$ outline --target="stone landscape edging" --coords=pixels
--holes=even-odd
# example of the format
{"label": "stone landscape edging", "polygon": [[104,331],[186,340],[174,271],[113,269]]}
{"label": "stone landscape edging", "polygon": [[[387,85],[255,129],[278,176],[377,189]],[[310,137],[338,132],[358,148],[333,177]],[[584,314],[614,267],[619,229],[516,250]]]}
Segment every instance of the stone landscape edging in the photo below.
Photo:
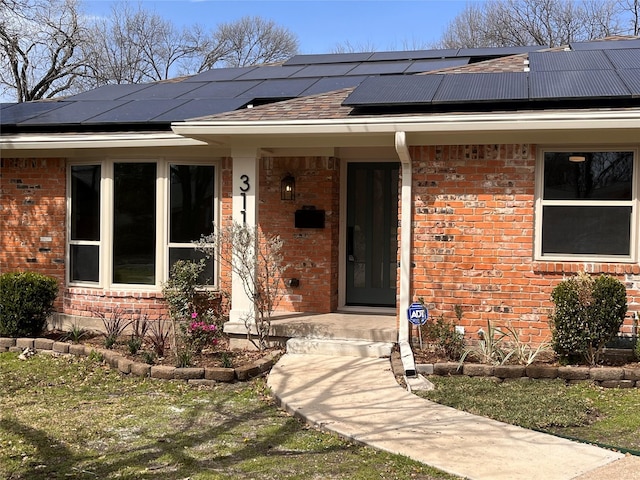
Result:
{"label": "stone landscape edging", "polygon": [[590,381],[604,388],[640,388],[640,368],[614,367],[597,366],[593,367],[584,366],[518,365],[493,365],[466,363],[462,364],[462,369],[458,362],[442,362],[444,363],[416,364],[416,372],[425,375],[447,376],[456,375],[491,377],[501,381],[509,379],[553,379],[558,378],[570,383]]}
{"label": "stone landscape edging", "polygon": [[60,354],[68,354],[78,356],[89,356],[94,352],[102,356],[105,363],[123,374],[167,380],[182,380],[195,385],[210,385],[221,382],[246,381],[268,372],[274,364],[281,352],[279,351],[269,353],[263,358],[254,362],[235,368],[213,367],[191,367],[183,368],[161,365],[152,365],[131,360],[115,351],[79,344],[72,344],[45,338],[16,338],[0,337],[0,353],[7,351],[21,353],[26,349],[31,349],[36,352]]}

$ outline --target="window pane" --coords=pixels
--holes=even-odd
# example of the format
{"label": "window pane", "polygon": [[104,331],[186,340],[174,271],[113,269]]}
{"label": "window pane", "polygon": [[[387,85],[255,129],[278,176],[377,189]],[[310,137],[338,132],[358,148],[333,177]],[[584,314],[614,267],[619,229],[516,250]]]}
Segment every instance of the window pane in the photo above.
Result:
{"label": "window pane", "polygon": [[[197,261],[205,257],[203,253],[191,248],[169,248],[169,267],[172,268],[176,261],[181,260]],[[206,266],[203,272],[199,278],[199,285],[212,285],[214,277],[214,263],[213,258],[209,258],[206,263]]]}
{"label": "window pane", "polygon": [[[544,159],[544,200],[566,200],[584,199],[607,200],[632,200],[633,152],[546,152]],[[571,162],[568,157],[585,157],[583,162]]]}
{"label": "window pane", "polygon": [[101,170],[100,165],[79,165],[77,166],[71,166],[71,240],[79,240],[100,241],[100,192]]}
{"label": "window pane", "polygon": [[137,284],[155,284],[156,208],[156,165],[152,163],[115,163],[114,168],[114,200],[113,279],[114,283]]}
{"label": "window pane", "polygon": [[214,218],[214,167],[201,165],[171,165],[170,200],[170,243],[187,243],[198,239],[202,236],[212,233]]}
{"label": "window pane", "polygon": [[543,222],[542,226],[543,234],[542,244],[543,254],[563,254],[630,255],[630,232],[632,208],[623,206],[617,207],[607,207],[545,206],[543,210]]}
{"label": "window pane", "polygon": [[70,245],[70,261],[71,281],[99,282],[99,247],[96,245]]}

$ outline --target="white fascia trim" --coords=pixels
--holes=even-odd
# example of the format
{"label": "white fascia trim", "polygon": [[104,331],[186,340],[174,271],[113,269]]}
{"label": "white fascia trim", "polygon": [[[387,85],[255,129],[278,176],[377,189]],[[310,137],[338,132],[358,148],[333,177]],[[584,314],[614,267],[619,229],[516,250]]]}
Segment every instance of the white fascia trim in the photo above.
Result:
{"label": "white fascia trim", "polygon": [[586,129],[590,128],[607,129],[640,128],[640,109],[619,111],[553,111],[439,115],[421,115],[405,117],[378,117],[312,120],[264,121],[192,121],[171,124],[175,133],[187,136],[194,135],[256,135],[285,134],[361,134],[392,133],[403,131],[407,133],[428,131],[433,132],[509,131],[531,130]]}
{"label": "white fascia trim", "polygon": [[195,146],[208,145],[198,140],[187,138],[172,132],[130,133],[119,133],[82,133],[20,134],[0,136],[0,150],[26,150],[49,149],[89,149],[112,148],[148,147]]}

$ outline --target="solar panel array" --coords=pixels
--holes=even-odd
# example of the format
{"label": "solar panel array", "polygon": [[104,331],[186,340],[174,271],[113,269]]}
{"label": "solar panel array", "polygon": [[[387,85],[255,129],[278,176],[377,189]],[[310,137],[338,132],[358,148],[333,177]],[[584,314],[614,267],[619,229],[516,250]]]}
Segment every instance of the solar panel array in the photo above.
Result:
{"label": "solar panel array", "polygon": [[[640,40],[619,41],[572,44],[573,51],[537,51],[542,47],[518,47],[308,55],[296,55],[282,65],[215,69],[175,80],[136,85],[108,85],[60,100],[0,105],[0,124],[4,127],[53,127],[58,128],[84,126],[96,127],[124,124],[167,125],[172,122],[240,109],[251,103],[263,103],[323,93],[347,87],[356,87],[344,104],[354,106],[451,104],[601,98],[630,98],[640,96]],[[531,72],[515,73],[459,73],[448,75],[415,75],[452,67],[461,67],[477,61],[528,52]]]}
{"label": "solar panel array", "polygon": [[[522,73],[497,72],[493,73],[460,73],[444,75],[427,75],[442,77],[434,91],[435,82],[425,83],[420,76],[408,76],[400,88],[392,78],[384,77],[364,82],[345,100],[344,105],[356,107],[368,107],[452,104],[471,103],[521,102],[620,99],[640,98],[640,41],[591,42],[574,50],[529,52],[528,56],[529,62],[527,72],[524,64]],[[402,94],[390,92],[399,88],[406,90]],[[614,42],[616,47],[597,48]],[[622,44],[632,48],[621,48]]]}

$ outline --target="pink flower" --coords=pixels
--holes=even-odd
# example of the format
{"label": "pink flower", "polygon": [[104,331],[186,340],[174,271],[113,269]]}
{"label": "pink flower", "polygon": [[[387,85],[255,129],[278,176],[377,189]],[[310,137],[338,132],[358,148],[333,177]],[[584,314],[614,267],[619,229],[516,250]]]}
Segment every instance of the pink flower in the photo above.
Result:
{"label": "pink flower", "polygon": [[191,315],[192,320],[193,319],[197,318],[198,314],[197,312],[193,312]]}

